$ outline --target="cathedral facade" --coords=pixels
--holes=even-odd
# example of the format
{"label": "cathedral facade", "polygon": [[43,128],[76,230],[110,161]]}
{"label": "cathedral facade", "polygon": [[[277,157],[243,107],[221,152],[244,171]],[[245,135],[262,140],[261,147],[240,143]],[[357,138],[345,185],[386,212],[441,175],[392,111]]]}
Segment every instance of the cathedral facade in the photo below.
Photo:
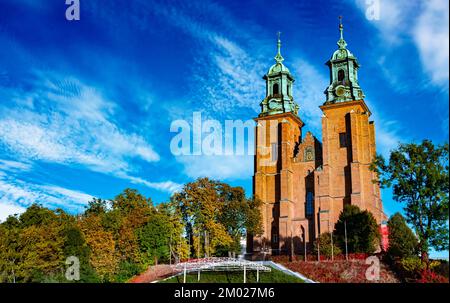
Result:
{"label": "cathedral facade", "polygon": [[311,132],[303,133],[304,124],[299,115],[299,107],[292,96],[292,92],[295,79],[283,62],[283,58],[280,51],[281,43],[278,36],[278,52],[275,58],[275,63],[263,78],[266,82],[266,96],[261,103],[261,112],[255,120],[257,124],[255,130],[256,149],[254,165],[253,194],[263,202],[261,207],[263,226],[263,235],[257,236],[247,235],[247,249],[249,253],[265,252],[274,253],[288,253],[293,249],[295,253],[301,253],[312,248],[314,240],[322,233],[332,231],[344,206],[348,204],[357,205],[360,209],[371,211],[379,224],[386,220],[381,199],[379,186],[371,181],[377,177],[368,167],[376,155],[374,122],[369,120],[371,113],[364,100],[365,96],[358,82],[358,60],[347,48],[346,42],[343,37],[343,25],[339,24],[340,38],[337,43],[338,48],[327,63],[330,73],[330,85],[325,89],[326,100],[320,107],[322,111],[322,143]]}

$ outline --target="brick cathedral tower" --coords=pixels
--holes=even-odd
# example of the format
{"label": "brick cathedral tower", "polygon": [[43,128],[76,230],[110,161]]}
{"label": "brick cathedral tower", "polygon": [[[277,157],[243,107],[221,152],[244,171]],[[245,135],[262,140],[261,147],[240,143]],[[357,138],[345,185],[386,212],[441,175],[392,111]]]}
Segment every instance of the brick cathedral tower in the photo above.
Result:
{"label": "brick cathedral tower", "polygon": [[330,84],[326,90],[326,102],[320,107],[323,113],[322,122],[323,162],[322,169],[316,172],[316,196],[315,201],[318,207],[318,233],[331,231],[345,204],[357,205],[360,209],[367,209],[373,214],[379,224],[386,219],[383,211],[379,186],[371,181],[376,179],[376,174],[368,169],[376,154],[375,141],[375,131],[374,122],[369,120],[371,113],[364,100],[365,96],[358,82],[358,72],[359,66],[357,58],[347,49],[347,44],[343,37],[343,26],[341,22],[339,26],[340,38],[337,43],[338,48],[326,64],[330,70]]}
{"label": "brick cathedral tower", "polygon": [[358,60],[348,49],[343,36],[343,24],[339,23],[340,37],[337,43],[339,48],[334,52],[327,64],[330,70],[330,84],[326,90],[326,100],[322,107],[322,135],[323,145],[309,132],[304,135],[302,131],[304,124],[298,115],[299,106],[295,102],[292,96],[294,78],[283,62],[280,50],[281,43],[278,35],[278,50],[274,64],[263,78],[266,82],[266,96],[261,103],[261,112],[255,120],[257,124],[255,129],[256,149],[253,184],[254,195],[263,201],[261,209],[263,233],[258,236],[247,235],[247,252],[290,253],[303,253],[313,248],[313,242],[320,233],[332,231],[345,204],[352,204],[371,212],[379,224],[386,220],[382,205],[379,186],[371,181],[377,176],[368,168],[375,156],[375,131],[373,122],[369,120],[371,113],[364,100],[364,94],[358,82]]}

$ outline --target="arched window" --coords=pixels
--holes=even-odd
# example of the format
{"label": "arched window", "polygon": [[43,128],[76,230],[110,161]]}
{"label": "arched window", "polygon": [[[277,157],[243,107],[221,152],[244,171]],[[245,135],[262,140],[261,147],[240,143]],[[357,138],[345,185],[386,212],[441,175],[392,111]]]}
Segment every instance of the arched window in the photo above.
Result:
{"label": "arched window", "polygon": [[272,243],[275,244],[279,243],[278,242],[278,232],[276,227],[274,226],[273,226],[271,231],[272,231],[271,235],[272,239]]}
{"label": "arched window", "polygon": [[278,83],[276,83],[273,85],[273,89],[272,90],[274,95],[277,94],[279,94],[279,87]]}
{"label": "arched window", "polygon": [[306,216],[312,216],[314,212],[313,199],[313,193],[309,191],[308,190],[306,197]]}
{"label": "arched window", "polygon": [[338,71],[338,80],[339,82],[343,82],[345,78],[345,74],[344,69],[343,71],[342,69]]}

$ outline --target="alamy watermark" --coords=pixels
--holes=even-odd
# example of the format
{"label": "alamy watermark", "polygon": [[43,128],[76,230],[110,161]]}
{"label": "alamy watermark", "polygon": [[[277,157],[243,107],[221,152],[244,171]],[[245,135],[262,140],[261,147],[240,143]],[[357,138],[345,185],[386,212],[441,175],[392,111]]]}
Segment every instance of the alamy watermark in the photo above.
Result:
{"label": "alamy watermark", "polygon": [[69,266],[66,268],[65,277],[68,281],[79,281],[80,279],[80,262],[78,257],[74,256],[70,256],[66,259],[65,264]]}
{"label": "alamy watermark", "polygon": [[365,3],[367,7],[365,13],[366,18],[369,20],[380,20],[380,0],[365,0]]}
{"label": "alamy watermark", "polygon": [[[277,164],[278,154],[278,133],[280,121],[274,119],[260,120],[256,123],[252,120],[225,120],[224,123],[214,119],[202,120],[201,112],[193,112],[191,124],[186,120],[176,120],[171,123],[169,132],[176,133],[171,140],[170,145],[171,153],[175,156],[246,156],[244,155],[252,156],[258,154],[260,161],[259,165],[264,166],[269,166]],[[257,145],[255,146],[255,128],[257,136]]]}
{"label": "alamy watermark", "polygon": [[79,21],[80,19],[80,0],[66,0],[65,3],[67,6],[65,14],[66,20],[71,21]]}
{"label": "alamy watermark", "polygon": [[380,261],[378,257],[376,256],[371,256],[367,258],[366,257],[365,263],[366,265],[370,265],[367,269],[365,273],[365,276],[368,281],[379,281],[380,279]]}

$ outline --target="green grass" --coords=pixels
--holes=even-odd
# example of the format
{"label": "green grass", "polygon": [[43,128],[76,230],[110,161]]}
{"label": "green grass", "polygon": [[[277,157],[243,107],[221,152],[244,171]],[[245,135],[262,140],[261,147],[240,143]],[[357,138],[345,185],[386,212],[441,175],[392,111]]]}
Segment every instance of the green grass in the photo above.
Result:
{"label": "green grass", "polygon": [[[200,281],[197,280],[197,273],[191,273],[186,275],[186,282],[189,283],[243,283],[243,271],[229,271],[227,272],[201,272]],[[259,283],[303,283],[304,281],[294,276],[288,275],[277,269],[271,268],[271,272],[259,272]],[[183,274],[176,276],[160,282],[161,283],[183,283]],[[256,271],[247,271],[247,283],[256,283]]]}

